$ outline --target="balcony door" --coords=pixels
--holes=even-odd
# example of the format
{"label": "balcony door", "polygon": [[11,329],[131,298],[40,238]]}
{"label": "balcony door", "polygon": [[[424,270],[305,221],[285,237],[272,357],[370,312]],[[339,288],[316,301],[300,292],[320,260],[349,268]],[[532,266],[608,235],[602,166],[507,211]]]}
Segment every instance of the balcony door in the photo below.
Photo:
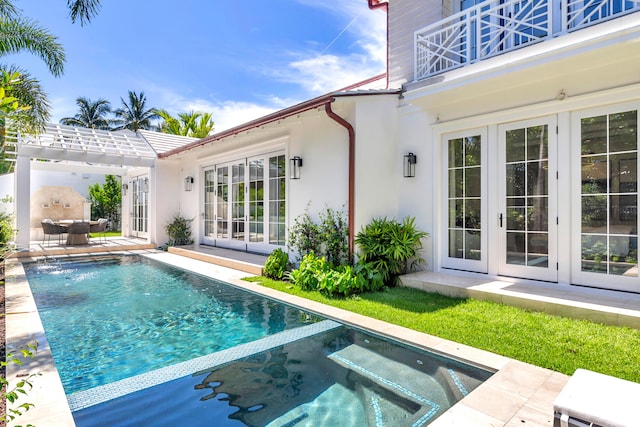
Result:
{"label": "balcony door", "polygon": [[557,281],[557,207],[556,192],[557,187],[556,160],[556,117],[549,117],[499,126],[499,178],[498,239],[499,274],[504,275],[550,281]]}

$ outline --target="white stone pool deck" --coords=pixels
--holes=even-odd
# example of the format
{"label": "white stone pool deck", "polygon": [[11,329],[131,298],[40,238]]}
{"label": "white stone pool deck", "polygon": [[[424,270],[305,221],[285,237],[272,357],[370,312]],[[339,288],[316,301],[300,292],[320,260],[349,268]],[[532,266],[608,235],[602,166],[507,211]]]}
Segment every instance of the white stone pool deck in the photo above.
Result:
{"label": "white stone pool deck", "polygon": [[[247,273],[168,253],[152,250],[129,251],[200,273],[326,316],[347,324],[367,329],[422,348],[430,349],[497,371],[493,376],[430,425],[435,427],[444,426],[553,426],[553,402],[568,380],[568,376],[511,359],[381,321],[283,293],[241,280]],[[34,387],[23,401],[35,404],[34,408],[15,420],[24,425],[29,423],[39,426],[73,426],[74,422],[44,334],[37,310],[24,275],[24,270],[19,259],[7,262],[6,282],[7,340],[8,346],[16,348],[34,339],[38,340],[39,346],[35,359],[21,366],[9,365],[7,377],[13,383],[25,374],[40,373],[33,381]]]}

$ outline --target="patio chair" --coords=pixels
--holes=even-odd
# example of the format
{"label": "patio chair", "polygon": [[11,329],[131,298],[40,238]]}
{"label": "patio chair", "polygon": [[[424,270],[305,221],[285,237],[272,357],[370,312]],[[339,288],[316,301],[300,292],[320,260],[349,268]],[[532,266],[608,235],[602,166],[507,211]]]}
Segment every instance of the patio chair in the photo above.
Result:
{"label": "patio chair", "polygon": [[96,224],[91,224],[90,227],[89,231],[90,233],[94,233],[98,235],[102,235],[102,239],[106,244],[106,228],[108,221],[108,220],[104,218],[99,218]]}
{"label": "patio chair", "polygon": [[63,234],[67,233],[67,227],[60,225],[54,223],[53,220],[47,218],[42,220],[41,223],[43,230],[45,243],[48,237],[49,246],[50,245],[51,235],[58,235],[58,242],[60,245]]}

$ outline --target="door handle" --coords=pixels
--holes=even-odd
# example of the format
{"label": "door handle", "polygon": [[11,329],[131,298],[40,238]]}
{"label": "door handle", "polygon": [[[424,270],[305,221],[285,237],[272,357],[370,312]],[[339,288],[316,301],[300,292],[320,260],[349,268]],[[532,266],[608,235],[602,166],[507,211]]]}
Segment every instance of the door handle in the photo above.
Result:
{"label": "door handle", "polygon": [[499,215],[499,227],[502,228],[503,226],[503,215],[501,212]]}

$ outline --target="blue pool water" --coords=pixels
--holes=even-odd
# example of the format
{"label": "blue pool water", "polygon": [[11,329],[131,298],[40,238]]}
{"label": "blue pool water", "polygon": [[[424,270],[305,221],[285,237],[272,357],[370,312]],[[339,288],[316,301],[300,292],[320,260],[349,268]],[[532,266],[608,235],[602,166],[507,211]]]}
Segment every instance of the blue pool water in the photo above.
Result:
{"label": "blue pool water", "polygon": [[25,268],[77,426],[245,426],[420,426],[428,424],[493,374],[489,371],[430,352],[391,341],[253,294],[215,280],[135,256],[115,258],[93,258],[53,264],[35,264]]}
{"label": "blue pool water", "polygon": [[70,262],[32,264],[26,267],[26,272],[66,394],[77,392],[228,348],[280,331],[316,321],[315,317],[296,309],[240,290],[209,278],[166,266],[138,256],[81,259]]}

